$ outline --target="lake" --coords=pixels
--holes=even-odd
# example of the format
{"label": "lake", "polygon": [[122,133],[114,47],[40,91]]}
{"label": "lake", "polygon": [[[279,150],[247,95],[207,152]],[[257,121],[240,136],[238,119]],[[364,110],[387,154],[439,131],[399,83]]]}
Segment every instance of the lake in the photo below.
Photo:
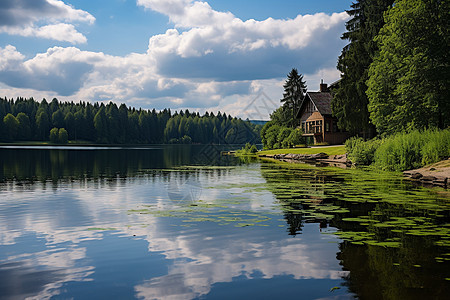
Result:
{"label": "lake", "polygon": [[127,148],[69,147],[57,148],[0,148],[0,299],[7,299],[190,299],[448,299],[450,292],[450,193],[445,189],[415,186],[395,173],[317,167],[304,164],[292,164],[220,155],[220,151],[229,148],[216,146],[181,146],[175,145]]}

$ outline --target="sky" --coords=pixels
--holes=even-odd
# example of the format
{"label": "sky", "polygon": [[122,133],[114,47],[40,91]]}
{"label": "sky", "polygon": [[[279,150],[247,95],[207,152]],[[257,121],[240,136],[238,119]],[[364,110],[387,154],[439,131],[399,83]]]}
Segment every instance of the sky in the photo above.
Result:
{"label": "sky", "polygon": [[209,0],[205,1],[181,0],[0,0],[0,95],[10,98],[33,97],[37,100],[57,98],[62,101],[116,102],[146,109],[188,109],[192,111],[221,111],[238,117],[254,119],[268,119],[268,112],[272,109],[260,110],[255,101],[264,100],[276,109],[283,92],[282,86],[290,69],[295,68],[304,75],[309,91],[318,90],[321,78],[328,84],[340,78],[336,67],[337,58],[346,42],[340,39],[349,16],[345,12],[352,0]]}

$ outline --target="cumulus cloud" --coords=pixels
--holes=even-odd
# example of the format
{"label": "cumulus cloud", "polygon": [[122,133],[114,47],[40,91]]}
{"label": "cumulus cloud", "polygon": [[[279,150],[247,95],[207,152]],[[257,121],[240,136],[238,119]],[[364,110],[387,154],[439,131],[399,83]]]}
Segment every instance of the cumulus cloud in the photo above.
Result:
{"label": "cumulus cloud", "polygon": [[[277,104],[282,92],[282,83],[291,68],[297,67],[307,80],[312,91],[322,77],[329,82],[338,79],[339,74],[335,69],[337,57],[343,46],[340,36],[348,17],[346,13],[299,15],[293,19],[241,20],[229,12],[217,12],[206,2],[186,0],[137,0],[138,5],[166,15],[174,26],[164,33],[150,37],[147,53],[133,53],[123,57],[80,50],[74,47],[63,48],[55,47],[28,60],[11,45],[1,49],[6,54],[0,58],[0,81],[12,87],[54,92],[75,99],[125,102],[139,107],[160,109],[164,107],[203,110],[230,110],[239,114],[257,96],[263,91]],[[73,42],[83,43],[86,39],[71,25],[59,23],[36,29],[28,28],[28,35],[38,35],[41,31],[43,36],[54,35],[53,39],[63,36]],[[94,18],[59,1],[49,0],[38,0],[36,5],[41,4],[40,10],[47,11],[48,19],[53,13],[52,9],[65,9],[71,13],[62,14],[66,19],[85,22],[93,22]],[[18,1],[27,5],[18,5],[8,0],[2,10],[23,9],[31,10],[30,1]],[[28,25],[35,21],[28,19]]]}
{"label": "cumulus cloud", "polygon": [[168,6],[166,1],[156,0],[139,0],[138,4],[167,15],[176,27],[189,28],[179,33],[177,28],[167,30],[164,34],[157,35],[150,38],[148,53],[156,59],[158,70],[162,75],[183,78],[212,78],[216,80],[243,80],[266,79],[284,76],[289,65],[300,65],[302,73],[310,73],[335,63],[341,43],[339,37],[348,16],[345,12],[329,15],[321,13],[313,15],[298,15],[295,19],[277,20],[270,18],[263,21],[248,20],[244,21],[229,13],[218,12],[214,10],[205,2],[195,2],[184,0],[172,0]]}
{"label": "cumulus cloud", "polygon": [[[3,0],[0,4],[0,33],[6,33],[12,35],[31,36],[69,42],[74,44],[86,42],[86,37],[80,33],[75,29],[74,25],[60,22],[81,22],[90,24],[94,23],[95,19],[90,13],[77,9],[58,0]],[[36,23],[46,23],[48,24],[40,27]]]}

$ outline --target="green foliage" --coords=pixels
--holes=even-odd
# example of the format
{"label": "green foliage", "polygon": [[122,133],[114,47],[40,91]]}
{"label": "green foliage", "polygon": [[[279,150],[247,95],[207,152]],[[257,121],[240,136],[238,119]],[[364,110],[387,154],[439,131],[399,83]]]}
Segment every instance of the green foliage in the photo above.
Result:
{"label": "green foliage", "polygon": [[270,115],[271,123],[274,124],[281,126],[288,127],[292,124],[292,111],[284,106],[282,106],[277,109],[271,114]]}
{"label": "green foliage", "polygon": [[50,123],[48,115],[45,109],[43,108],[39,108],[36,119],[37,135],[37,139],[40,140],[47,140],[48,136],[47,136],[49,128],[50,128]]}
{"label": "green foliage", "polygon": [[6,136],[7,140],[14,140],[17,136],[17,135],[19,128],[19,123],[17,119],[10,113],[8,113],[3,119],[4,127],[6,132]]}
{"label": "green foliage", "polygon": [[240,150],[237,151],[238,154],[243,155],[253,155],[257,153],[258,151],[256,145],[250,143],[246,143],[244,147]]}
{"label": "green foliage", "polygon": [[60,128],[58,132],[58,142],[61,144],[67,144],[68,142],[68,133],[64,128]]}
{"label": "green foliage", "polygon": [[[0,140],[11,140],[8,135],[15,132],[6,130],[3,120],[7,113],[16,114],[19,125],[17,138],[21,140],[30,140],[45,141],[49,140],[49,133],[51,128],[65,128],[69,140],[83,140],[92,142],[118,144],[131,143],[162,143],[166,142],[187,144],[192,143],[200,144],[213,143],[222,144],[226,143],[243,144],[247,142],[260,143],[260,133],[262,126],[228,116],[219,112],[216,117],[213,113],[206,113],[202,116],[198,113],[192,113],[187,110],[173,113],[166,109],[162,111],[135,109],[122,104],[118,107],[115,103],[101,104],[63,102],[53,99],[50,106],[44,98],[39,104],[33,98],[27,99],[19,98],[15,101],[0,98]],[[54,123],[59,126],[50,126]]]}
{"label": "green foliage", "polygon": [[450,74],[448,53],[450,53],[450,29],[448,16],[450,9],[450,2],[437,0],[401,0],[385,15],[385,24],[376,39],[379,44],[380,50],[370,67],[367,93],[369,100],[370,117],[380,133],[391,134],[405,130],[422,129],[437,127],[444,129],[450,125],[450,95],[449,90]]}
{"label": "green foliage", "polygon": [[430,130],[422,131],[416,130],[409,133],[401,133],[382,139],[377,139],[366,141],[360,138],[352,138],[346,141],[346,150],[351,161],[358,165],[368,165],[373,164],[382,169],[394,171],[402,171],[412,169],[419,168],[427,164],[431,164],[450,157],[450,129],[440,131],[438,130]]}
{"label": "green foliage", "polygon": [[363,138],[357,137],[353,137],[348,139],[345,143],[345,147],[349,158],[355,165],[371,165],[374,161],[375,152],[381,143],[380,139],[375,139],[365,142]]}
{"label": "green foliage", "polygon": [[58,143],[59,137],[59,129],[55,127],[50,130],[50,134],[49,136],[50,142],[54,143]]}
{"label": "green foliage", "polygon": [[367,71],[372,61],[372,58],[378,50],[377,44],[373,42],[373,38],[378,34],[379,30],[383,25],[383,14],[392,4],[395,0],[374,0],[370,1],[356,0],[347,12],[352,17],[346,24],[347,31],[340,37],[351,42],[344,47],[340,56],[339,56],[337,68],[342,72],[341,79],[337,88],[334,92],[332,107],[333,115],[337,117],[339,127],[352,132],[359,132],[363,131],[368,133],[372,130],[369,118],[368,105],[368,99],[366,95],[367,86],[366,81],[368,77]]}
{"label": "green foliage", "polygon": [[278,125],[273,123],[273,121],[269,121],[271,122],[266,123],[261,132],[261,138],[263,143],[264,149],[291,148],[304,143],[304,139],[300,129],[294,129]]}
{"label": "green foliage", "polygon": [[283,113],[285,116],[288,115],[287,122],[279,125],[283,125],[289,127],[296,127],[295,120],[296,120],[295,115],[301,104],[305,96],[306,90],[307,88],[306,83],[303,79],[303,75],[299,74],[297,69],[293,68],[287,76],[287,80],[283,86],[284,88],[283,98],[280,100],[283,104]]}
{"label": "green foliage", "polygon": [[271,122],[267,122],[269,123],[266,123],[265,127],[267,126],[266,130],[264,130],[264,136],[262,136],[262,138],[263,144],[265,149],[274,149],[279,148],[278,137],[279,133],[283,127],[280,126],[275,124],[276,125],[271,125]]}
{"label": "green foliage", "polygon": [[422,150],[422,164],[425,165],[431,164],[439,161],[445,158],[450,157],[450,130],[446,130],[442,131],[434,130],[436,131],[432,131],[427,142],[423,145]]}
{"label": "green foliage", "polygon": [[286,141],[287,147],[285,148],[292,148],[301,144],[303,144],[305,143],[305,139],[302,137],[302,133],[300,129],[296,128],[298,129],[293,129],[288,137],[287,137]]}
{"label": "green foliage", "polygon": [[22,112],[18,114],[16,118],[19,123],[18,134],[18,139],[21,140],[30,140],[31,138],[31,123],[29,117],[24,113]]}
{"label": "green foliage", "polygon": [[[53,127],[55,127],[60,128],[64,126],[64,115],[62,111],[62,110],[59,109],[53,113],[52,116],[52,123]],[[54,103],[53,101],[52,103]]]}
{"label": "green foliage", "polygon": [[287,140],[291,133],[293,129],[284,127],[282,127],[278,133],[277,140],[281,148],[288,148],[288,140]]}

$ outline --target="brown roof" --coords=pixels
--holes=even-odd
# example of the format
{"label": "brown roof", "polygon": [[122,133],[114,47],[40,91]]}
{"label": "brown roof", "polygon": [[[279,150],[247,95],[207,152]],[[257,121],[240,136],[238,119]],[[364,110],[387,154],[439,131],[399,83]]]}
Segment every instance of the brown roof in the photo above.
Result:
{"label": "brown roof", "polygon": [[306,94],[308,94],[310,98],[317,108],[322,115],[330,115],[332,114],[331,105],[332,97],[331,93],[327,92],[309,92]]}

